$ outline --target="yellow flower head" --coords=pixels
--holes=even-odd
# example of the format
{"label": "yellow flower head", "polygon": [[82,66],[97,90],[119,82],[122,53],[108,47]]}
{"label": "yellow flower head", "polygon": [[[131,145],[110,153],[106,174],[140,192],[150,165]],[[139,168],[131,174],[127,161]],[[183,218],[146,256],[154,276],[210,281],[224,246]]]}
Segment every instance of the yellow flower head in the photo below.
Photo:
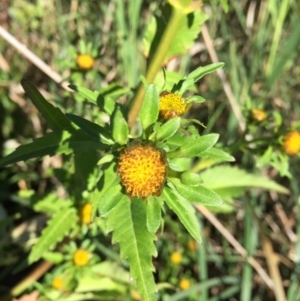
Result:
{"label": "yellow flower head", "polygon": [[89,224],[91,221],[91,217],[92,205],[91,203],[87,203],[85,204],[80,208],[79,215],[81,223]]}
{"label": "yellow flower head", "polygon": [[191,239],[188,241],[188,249],[193,252],[197,250],[197,244],[195,240]]}
{"label": "yellow flower head", "polygon": [[160,114],[160,115],[164,120],[168,120],[173,118],[182,116],[187,110],[187,105],[181,97],[181,96],[175,93],[170,93],[165,91],[160,94],[159,110]]}
{"label": "yellow flower head", "polygon": [[175,264],[180,264],[182,261],[182,255],[178,252],[173,252],[171,255],[171,262]]}
{"label": "yellow flower head", "polygon": [[167,166],[165,158],[162,151],[150,145],[143,145],[139,144],[139,145],[127,147],[120,155],[118,163],[118,172],[120,176],[122,184],[125,188],[127,195],[131,197],[138,197],[145,198],[151,195],[160,195],[161,189],[164,184],[167,172]]}
{"label": "yellow flower head", "polygon": [[89,70],[93,68],[94,64],[94,59],[91,55],[87,54],[79,54],[77,57],[76,62],[79,68],[83,70]]}
{"label": "yellow flower head", "polygon": [[87,265],[90,259],[90,253],[87,251],[83,249],[77,249],[73,255],[73,261],[76,266],[83,266]]}
{"label": "yellow flower head", "polygon": [[185,278],[182,278],[180,281],[179,285],[182,290],[186,290],[190,288],[191,285],[189,280]]}
{"label": "yellow flower head", "polygon": [[55,277],[52,282],[52,287],[58,290],[61,290],[63,287],[63,279],[60,277]]}
{"label": "yellow flower head", "polygon": [[141,297],[141,296],[136,290],[132,290],[131,293],[131,298],[132,296],[133,300],[138,300],[136,301],[142,300]]}
{"label": "yellow flower head", "polygon": [[286,154],[290,155],[294,155],[298,153],[300,150],[300,132],[298,131],[292,131],[288,133],[287,133],[284,138],[283,148]]}
{"label": "yellow flower head", "polygon": [[266,119],[267,117],[267,115],[265,111],[260,109],[255,109],[255,108],[251,110],[251,115],[253,119],[259,122],[260,122]]}

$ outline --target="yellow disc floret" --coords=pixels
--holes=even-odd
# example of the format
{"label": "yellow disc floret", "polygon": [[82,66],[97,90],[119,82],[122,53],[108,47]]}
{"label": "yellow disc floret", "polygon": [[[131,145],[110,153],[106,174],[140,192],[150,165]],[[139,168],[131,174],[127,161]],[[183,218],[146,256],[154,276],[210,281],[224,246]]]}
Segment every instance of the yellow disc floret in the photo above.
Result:
{"label": "yellow disc floret", "polygon": [[76,62],[79,68],[83,70],[90,70],[94,65],[94,59],[91,55],[87,54],[79,54],[77,57]]}
{"label": "yellow disc floret", "polygon": [[163,92],[162,92],[160,96],[159,109],[160,115],[163,119],[168,120],[173,118],[182,116],[186,111],[187,109],[187,105],[184,101],[181,96],[175,93]]}
{"label": "yellow disc floret", "polygon": [[182,261],[182,256],[179,252],[175,251],[177,252],[173,252],[171,255],[171,262],[175,264],[180,264]]}
{"label": "yellow disc floret", "polygon": [[52,282],[52,287],[58,290],[61,290],[63,287],[63,279],[60,277],[55,277]]}
{"label": "yellow disc floret", "polygon": [[185,278],[183,278],[182,280],[181,278],[179,285],[182,290],[186,290],[190,288],[191,284],[189,280]]}
{"label": "yellow disc floret", "polygon": [[91,216],[92,208],[92,204],[90,203],[86,203],[80,208],[79,215],[81,223],[88,224],[91,222]]}
{"label": "yellow disc floret", "polygon": [[253,119],[259,122],[260,122],[266,119],[267,117],[267,115],[265,111],[260,109],[255,109],[255,108],[251,110],[251,115]]}
{"label": "yellow disc floret", "polygon": [[286,154],[290,155],[294,155],[298,153],[300,150],[300,132],[298,131],[291,131],[285,135],[284,140],[283,148]]}
{"label": "yellow disc floret", "polygon": [[138,197],[145,198],[151,195],[160,195],[162,187],[165,181],[167,170],[167,166],[165,158],[162,151],[150,145],[143,145],[128,146],[120,155],[118,163],[118,172],[120,176],[122,184],[125,188],[127,195],[131,197]]}
{"label": "yellow disc floret", "polygon": [[90,253],[87,251],[83,249],[77,249],[73,255],[73,261],[76,266],[86,266],[90,259]]}

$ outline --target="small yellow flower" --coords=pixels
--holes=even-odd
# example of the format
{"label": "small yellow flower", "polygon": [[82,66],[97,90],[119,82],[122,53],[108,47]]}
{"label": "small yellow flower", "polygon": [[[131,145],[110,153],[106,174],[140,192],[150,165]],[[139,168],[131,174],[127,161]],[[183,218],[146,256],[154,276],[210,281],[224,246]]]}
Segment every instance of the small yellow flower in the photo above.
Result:
{"label": "small yellow flower", "polygon": [[90,259],[90,253],[87,251],[83,249],[77,249],[73,256],[73,261],[76,266],[86,266]]}
{"label": "small yellow flower", "polygon": [[160,94],[159,110],[160,114],[160,115],[164,120],[168,120],[173,118],[182,116],[187,110],[187,105],[181,97],[181,96],[175,93],[170,93],[165,91]]}
{"label": "small yellow flower", "polygon": [[93,68],[94,64],[94,59],[91,55],[87,54],[79,54],[77,57],[76,62],[79,68],[83,70],[89,70]]}
{"label": "small yellow flower", "polygon": [[52,282],[52,287],[58,290],[61,290],[63,287],[63,279],[60,277],[55,277]]}
{"label": "small yellow flower", "polygon": [[285,135],[284,140],[283,148],[286,154],[290,155],[294,155],[298,153],[300,150],[300,132],[298,131],[291,131]]}
{"label": "small yellow flower", "polygon": [[118,165],[118,171],[122,183],[126,190],[127,195],[131,197],[138,197],[145,198],[151,195],[160,195],[161,189],[164,184],[167,172],[167,166],[165,158],[162,151],[150,145],[143,145],[139,144],[139,145],[127,147],[122,153],[119,158]]}
{"label": "small yellow flower", "polygon": [[267,115],[265,111],[260,109],[255,109],[255,108],[251,110],[251,115],[253,119],[260,122],[266,119],[267,117]]}
{"label": "small yellow flower", "polygon": [[171,262],[175,264],[180,264],[182,261],[182,255],[178,252],[173,252],[171,255]]}
{"label": "small yellow flower", "polygon": [[142,300],[141,297],[141,296],[136,290],[132,290],[131,293],[131,298],[132,296],[133,300],[138,300],[136,301]]}
{"label": "small yellow flower", "polygon": [[92,205],[91,203],[87,203],[85,204],[80,208],[79,215],[81,223],[89,224],[91,221],[91,217]]}
{"label": "small yellow flower", "polygon": [[180,281],[179,285],[182,290],[186,290],[190,288],[191,284],[189,280],[185,278],[182,278]]}
{"label": "small yellow flower", "polygon": [[191,239],[188,241],[188,249],[193,252],[197,250],[197,244],[195,240]]}

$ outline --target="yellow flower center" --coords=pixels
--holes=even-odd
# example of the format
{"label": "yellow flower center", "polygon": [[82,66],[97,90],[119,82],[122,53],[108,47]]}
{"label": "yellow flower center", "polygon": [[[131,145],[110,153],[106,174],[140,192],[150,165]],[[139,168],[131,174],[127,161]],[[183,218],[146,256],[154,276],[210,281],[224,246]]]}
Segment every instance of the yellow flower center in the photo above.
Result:
{"label": "yellow flower center", "polygon": [[267,115],[265,111],[260,109],[253,109],[251,110],[252,118],[255,120],[260,122],[266,119]]}
{"label": "yellow flower center", "polygon": [[63,279],[60,277],[55,277],[52,282],[52,287],[58,290],[62,289],[63,285]]}
{"label": "yellow flower center", "polygon": [[165,181],[167,170],[167,165],[163,153],[159,150],[149,145],[139,145],[127,147],[119,157],[118,170],[122,183],[126,190],[126,193],[131,197],[138,197],[145,198],[151,195],[158,195],[161,193],[161,189]]}
{"label": "yellow flower center", "polygon": [[190,288],[190,281],[188,279],[184,278],[182,280],[181,278],[179,285],[182,290],[186,290]]}
{"label": "yellow flower center", "polygon": [[187,106],[183,99],[177,94],[176,93],[162,92],[160,96],[159,109],[160,115],[163,119],[168,120],[173,118],[182,116],[186,111],[187,110]]}
{"label": "yellow flower center", "polygon": [[171,262],[175,264],[180,264],[182,261],[182,255],[178,252],[173,252],[171,255]]}
{"label": "yellow flower center", "polygon": [[79,215],[81,223],[89,224],[91,221],[91,217],[92,205],[91,203],[87,203],[85,204],[80,208]]}
{"label": "yellow flower center", "polygon": [[76,61],[79,68],[83,70],[90,70],[94,65],[94,61],[93,57],[92,57],[88,54],[79,54],[77,57]]}
{"label": "yellow flower center", "polygon": [[89,262],[90,258],[90,253],[87,251],[83,249],[79,249],[74,253],[73,258],[74,264],[77,266],[84,266]]}
{"label": "yellow flower center", "polygon": [[284,137],[284,141],[283,148],[287,155],[293,155],[297,154],[300,150],[300,132],[298,131],[293,131],[291,132],[290,132]]}

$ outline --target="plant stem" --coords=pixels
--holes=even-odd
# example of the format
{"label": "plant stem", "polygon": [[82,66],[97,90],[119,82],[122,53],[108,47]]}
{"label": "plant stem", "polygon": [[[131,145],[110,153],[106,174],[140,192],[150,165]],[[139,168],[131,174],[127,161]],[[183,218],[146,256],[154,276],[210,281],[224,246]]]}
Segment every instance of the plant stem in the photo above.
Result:
{"label": "plant stem", "polygon": [[[156,75],[160,69],[163,64],[168,52],[174,38],[180,25],[182,20],[186,16],[185,12],[181,9],[177,9],[173,7],[171,16],[166,28],[164,32],[161,40],[156,50],[152,60],[146,73],[146,79],[148,83],[152,83],[154,80]],[[143,84],[140,84],[128,116],[128,122],[129,126],[132,126],[136,119],[138,115],[144,99],[145,91]]]}

